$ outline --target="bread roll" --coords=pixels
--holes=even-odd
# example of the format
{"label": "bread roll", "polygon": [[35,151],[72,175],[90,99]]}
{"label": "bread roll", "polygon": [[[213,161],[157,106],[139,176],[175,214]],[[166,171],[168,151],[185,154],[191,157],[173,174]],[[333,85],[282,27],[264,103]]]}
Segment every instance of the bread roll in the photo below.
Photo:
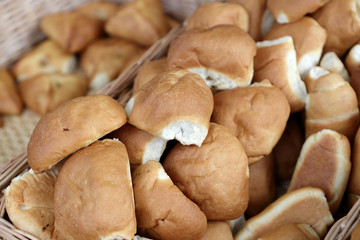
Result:
{"label": "bread roll", "polygon": [[65,75],[56,73],[50,74],[40,74],[21,82],[19,86],[20,92],[25,104],[32,110],[41,116],[46,114],[48,112],[52,111],[60,105],[74,98],[85,95],[88,88],[88,84],[85,78],[81,77],[80,75],[72,74]]}
{"label": "bread roll", "polygon": [[303,146],[298,160],[295,169],[288,191],[292,191],[296,189],[308,186],[319,188],[323,190],[327,199],[331,213],[335,215],[340,204],[347,185],[351,167],[350,156],[350,144],[348,139],[343,135],[336,132],[336,131],[325,129],[308,137]]}
{"label": "bread roll", "polygon": [[76,66],[76,58],[72,55],[64,50],[57,44],[53,41],[47,40],[38,45],[32,50],[23,56],[15,65],[13,70],[16,77],[18,81],[33,77],[40,73],[62,73],[67,74],[71,73],[75,70]]}
{"label": "bread roll", "polygon": [[205,233],[199,240],[220,240],[218,239],[227,240],[233,240],[233,238],[229,223],[228,223],[224,221],[208,221],[207,224],[207,229]]}
{"label": "bread roll", "polygon": [[173,181],[182,191],[188,197],[197,204],[209,220],[230,220],[240,217],[245,211],[248,205],[249,197],[249,174],[247,157],[241,144],[229,130],[222,126],[211,122],[208,134],[200,148],[196,146],[185,146],[178,144],[173,148],[165,158],[164,167],[165,170]]}
{"label": "bread roll", "polygon": [[357,71],[352,72],[350,80],[350,84],[354,91],[355,91],[358,103],[359,108],[360,106],[360,69]]}
{"label": "bread roll", "polygon": [[134,237],[136,230],[135,208],[128,155],[125,147],[121,142],[113,140],[103,140],[92,144],[69,157],[62,168],[56,181],[54,196],[55,218],[55,228],[60,239],[86,240],[109,239],[125,239],[129,240]]}
{"label": "bread roll", "polygon": [[157,60],[151,61],[143,65],[139,70],[134,80],[132,92],[134,94],[145,84],[158,74],[168,71],[168,67],[166,58],[162,58]]}
{"label": "bread roll", "polygon": [[88,96],[75,98],[67,102],[41,118],[34,129],[28,144],[27,151],[27,155],[28,163],[35,173],[39,173],[45,171],[64,158],[76,151],[90,144],[110,132],[124,125],[126,121],[126,116],[124,110],[118,102],[110,97],[105,95],[90,95]]}
{"label": "bread roll", "polygon": [[276,87],[280,89],[285,95],[291,107],[291,112],[297,112],[303,110],[305,106],[305,101],[307,93],[305,85],[301,79],[297,68],[296,55],[292,38],[289,35],[281,38],[270,41],[257,42],[257,53],[254,62],[254,77],[253,81],[259,82],[267,78]]}
{"label": "bread roll", "polygon": [[65,50],[71,53],[75,53],[79,52],[85,48],[90,42],[100,36],[102,32],[102,25],[101,21],[95,18],[84,15],[78,12],[64,12],[60,13],[57,13],[43,17],[40,24],[41,30],[51,39],[61,46]]}
{"label": "bread roll", "polygon": [[259,238],[259,240],[286,240],[290,239],[295,240],[320,240],[319,236],[316,233],[308,224],[299,224],[289,223],[281,226]]}
{"label": "bread roll", "polygon": [[270,232],[286,223],[304,223],[310,225],[321,239],[325,236],[328,227],[332,224],[334,220],[330,212],[324,193],[318,188],[305,187],[285,194],[279,198],[259,214],[247,220],[243,229],[238,232],[235,236],[235,240],[254,240]]}
{"label": "bread roll", "polygon": [[88,46],[84,52],[81,57],[81,66],[86,75],[90,81],[90,88],[97,89],[103,86],[109,82],[115,79],[120,73],[126,69],[125,67],[129,61],[135,57],[137,57],[139,52],[143,53],[144,49],[133,43],[117,38],[104,38],[95,41]]}
{"label": "bread roll", "polygon": [[161,164],[155,161],[149,161],[136,169],[133,175],[133,181],[137,222],[139,232],[144,235],[152,238],[166,240],[198,240],[205,233],[207,224],[205,216],[196,205],[185,196],[173,183],[162,167]]}
{"label": "bread roll", "polygon": [[341,58],[346,51],[354,45],[360,40],[360,16],[358,15],[359,1],[355,0],[331,0],[323,7],[313,14],[313,16],[318,23],[327,30],[327,39],[324,48],[325,53],[330,51],[334,52]]}
{"label": "bread roll", "polygon": [[12,179],[11,183],[4,191],[5,203],[6,211],[11,221],[17,228],[38,238],[41,240],[47,240],[52,238],[54,227],[54,189],[55,183],[58,173],[58,169],[53,169],[41,174],[35,174],[31,169]]}
{"label": "bread roll", "polygon": [[6,69],[0,68],[0,114],[19,114],[22,112],[23,108],[23,104],[18,92],[14,79]]}
{"label": "bread roll", "polygon": [[[308,84],[315,82],[318,79],[323,76],[330,74],[330,71],[324,68],[319,66],[314,66],[316,67],[311,68],[308,74],[306,80],[305,78],[305,83]],[[309,89],[309,86],[307,86],[307,89]]]}
{"label": "bread roll", "polygon": [[332,72],[336,72],[340,74],[343,78],[344,80],[348,82],[350,81],[350,77],[349,74],[344,65],[335,52],[326,52],[328,53],[324,54],[320,62],[320,66]]}
{"label": "bread roll", "polygon": [[[166,34],[169,29],[163,10],[162,4],[160,0],[137,0],[125,4],[120,8],[118,12],[114,15],[106,22],[105,29],[109,35],[124,38],[145,46],[150,46]],[[124,24],[118,24],[120,23],[126,23]]]}
{"label": "bread roll", "polygon": [[218,2],[205,2],[200,5],[195,10],[186,21],[186,30],[195,29],[193,28],[202,29],[208,29],[217,25],[234,25],[239,27],[248,33],[249,27],[249,15],[245,8],[238,4]]}
{"label": "bread roll", "polygon": [[350,197],[350,201],[351,207],[360,197],[360,184],[359,180],[360,176],[360,132],[358,129],[356,135],[354,142],[353,141],[352,156],[351,155],[352,163],[352,167],[349,180],[348,191],[349,194],[353,196]]}
{"label": "bread roll", "polygon": [[104,22],[106,21],[112,16],[119,10],[119,6],[111,2],[101,1],[97,2],[97,1],[93,2],[87,2],[76,9],[76,11],[81,13],[84,15],[98,19]]}
{"label": "bread roll", "polygon": [[248,34],[237,26],[229,25],[219,25],[207,30],[194,30],[183,33],[177,38],[171,42],[168,53],[168,62],[170,70],[179,69],[184,69],[200,75],[204,79],[208,86],[218,89],[231,89],[236,87],[249,85],[253,76],[253,61],[256,51],[256,44]]}
{"label": "bread roll", "polygon": [[304,16],[309,13],[312,13],[330,1],[328,0],[320,0],[302,1],[300,2],[296,0],[268,0],[267,6],[272,14],[280,24],[292,22],[302,18]]}
{"label": "bread roll", "polygon": [[290,108],[285,96],[280,90],[274,87],[267,81],[260,82],[247,87],[234,89],[221,92],[214,95],[214,111],[212,117],[212,121],[226,127],[239,139],[243,146],[248,157],[259,157],[270,154],[273,148],[280,138],[285,128],[287,120],[290,114]]}
{"label": "bread roll", "polygon": [[175,139],[186,145],[194,144],[200,147],[208,132],[210,118],[213,108],[213,96],[211,91],[206,85],[204,81],[197,75],[184,70],[178,70],[176,71],[171,71],[160,74],[144,85],[129,101],[125,109],[127,114],[129,123],[140,129],[158,137],[168,140]]}
{"label": "bread roll", "polygon": [[345,59],[345,65],[350,74],[351,75],[357,71],[359,71],[360,69],[360,44],[358,43],[351,48],[347,55]]}
{"label": "bread roll", "polygon": [[313,18],[309,17],[304,17],[299,20],[291,23],[285,24],[278,24],[271,28],[271,30],[264,36],[264,40],[273,40],[282,37],[287,36],[291,36],[293,40],[296,53],[297,63],[298,70],[302,79],[305,79],[310,69],[318,64],[320,60],[322,54],[322,50],[324,46],[326,39],[327,34],[325,29],[320,26]]}

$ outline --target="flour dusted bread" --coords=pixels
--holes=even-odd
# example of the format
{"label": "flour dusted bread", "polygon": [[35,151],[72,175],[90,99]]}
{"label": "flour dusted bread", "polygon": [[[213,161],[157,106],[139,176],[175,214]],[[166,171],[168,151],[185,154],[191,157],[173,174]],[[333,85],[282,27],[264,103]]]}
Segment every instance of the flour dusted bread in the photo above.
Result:
{"label": "flour dusted bread", "polygon": [[209,29],[203,30],[199,30],[193,29],[182,34],[177,38],[171,42],[168,53],[168,62],[170,70],[179,69],[185,69],[194,73],[198,74],[203,78],[207,85],[216,89],[230,89],[242,86],[246,86],[250,84],[253,74],[253,61],[256,51],[256,45],[252,38],[243,30],[236,26],[230,25],[219,25]]}
{"label": "flour dusted bread", "polygon": [[19,114],[22,112],[23,108],[23,104],[19,94],[18,91],[16,84],[13,78],[10,74],[6,69],[0,68],[0,114]]}
{"label": "flour dusted bread", "polygon": [[34,129],[28,144],[27,151],[28,163],[35,173],[39,173],[45,171],[50,168],[55,164],[72,153],[90,144],[110,132],[122,126],[126,121],[126,116],[124,110],[118,102],[110,97],[105,95],[90,95],[88,96],[75,98],[67,102],[51,112],[42,117]]}
{"label": "flour dusted bread", "polygon": [[61,169],[55,185],[54,199],[55,215],[55,229],[60,239],[75,240],[122,239],[131,240],[135,234],[136,230],[135,208],[128,155],[125,147],[121,142],[114,140],[102,140],[94,143],[70,156]]}
{"label": "flour dusted bread", "polygon": [[82,5],[76,9],[76,11],[81,13],[84,15],[98,19],[105,22],[119,10],[119,6],[111,2],[103,1],[95,1],[93,2],[88,2]]}
{"label": "flour dusted bread", "polygon": [[125,109],[127,114],[129,123],[140,129],[162,138],[166,140],[175,139],[186,145],[194,144],[200,146],[206,136],[208,131],[210,118],[213,108],[213,96],[211,91],[202,79],[197,75],[184,70],[178,70],[174,71],[169,71],[158,75],[142,87],[129,101]]}
{"label": "flour dusted bread", "polygon": [[182,193],[179,188],[175,186],[170,178],[166,173],[160,163],[153,161],[149,161],[136,169],[133,175],[133,185],[134,189],[137,226],[140,234],[156,239],[171,240],[197,240],[205,233],[207,224],[206,217],[195,204]]}
{"label": "flour dusted bread", "polygon": [[259,240],[286,240],[290,239],[295,240],[320,240],[319,236],[316,233],[308,224],[299,224],[289,223],[281,226],[259,238]]}

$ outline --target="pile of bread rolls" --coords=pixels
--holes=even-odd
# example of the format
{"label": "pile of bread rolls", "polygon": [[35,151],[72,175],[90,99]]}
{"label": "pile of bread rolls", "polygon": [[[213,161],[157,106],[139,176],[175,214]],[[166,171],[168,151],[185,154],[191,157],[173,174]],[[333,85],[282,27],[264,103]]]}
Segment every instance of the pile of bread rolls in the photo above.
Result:
{"label": "pile of bread rolls", "polygon": [[42,116],[68,100],[93,92],[113,80],[123,71],[136,61],[150,46],[162,37],[177,23],[172,19],[165,15],[161,2],[157,0],[139,0],[121,5],[105,1],[89,2],[70,12],[55,13],[41,18],[40,27],[47,38],[36,46],[15,63],[12,69],[0,69],[0,114],[21,114],[24,104],[30,109]]}
{"label": "pile of bread rolls", "polygon": [[[171,42],[166,57],[150,62],[142,67],[134,80],[132,96],[124,108],[115,100],[105,95],[91,95],[72,99],[42,117],[33,132],[27,150],[30,170],[15,178],[5,191],[6,210],[11,221],[16,227],[41,239],[67,239],[71,240],[124,239],[193,240],[230,239],[242,240],[263,239],[323,239],[331,225],[359,199],[360,147],[359,115],[360,47],[356,44],[360,39],[360,16],[357,11],[360,5],[356,0],[285,1],[281,0],[231,0],[227,2],[209,2],[201,4],[184,24],[186,31]],[[118,36],[128,31],[135,42],[138,36],[130,23],[128,30],[116,29],[116,23],[140,10],[124,7],[124,16],[118,12],[105,23],[105,31]],[[62,36],[58,43],[71,52],[78,51],[80,42],[69,43],[66,32],[60,34],[47,24],[62,21],[55,15],[44,19],[42,26],[51,39]],[[89,45],[83,56],[98,55],[101,48],[113,44],[111,39]],[[137,43],[145,45],[157,40],[150,31],[148,37]],[[92,78],[101,82],[102,77],[92,73]],[[66,19],[76,19],[78,13],[72,13]],[[138,1],[137,7],[144,6],[147,1]],[[115,60],[100,66],[109,68]],[[156,30],[160,37],[167,31]],[[357,238],[358,231],[354,231],[353,239]],[[164,20],[154,22],[157,27]],[[146,15],[149,23],[154,19]],[[95,32],[85,30],[89,36]]]}

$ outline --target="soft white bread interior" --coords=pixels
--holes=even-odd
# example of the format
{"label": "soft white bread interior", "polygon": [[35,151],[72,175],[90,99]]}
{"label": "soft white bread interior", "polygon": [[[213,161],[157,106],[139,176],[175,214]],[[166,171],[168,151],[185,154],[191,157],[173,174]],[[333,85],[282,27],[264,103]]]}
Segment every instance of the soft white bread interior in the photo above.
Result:
{"label": "soft white bread interior", "polygon": [[350,81],[350,77],[348,72],[345,67],[343,63],[339,58],[335,52],[326,52],[328,53],[324,54],[320,62],[320,67],[322,67],[332,72],[336,72],[340,74],[343,78],[344,80],[348,82]]}
{"label": "soft white bread interior", "polygon": [[345,59],[345,65],[351,76],[354,72],[355,72],[360,70],[360,44],[355,44],[350,50],[348,54]]}

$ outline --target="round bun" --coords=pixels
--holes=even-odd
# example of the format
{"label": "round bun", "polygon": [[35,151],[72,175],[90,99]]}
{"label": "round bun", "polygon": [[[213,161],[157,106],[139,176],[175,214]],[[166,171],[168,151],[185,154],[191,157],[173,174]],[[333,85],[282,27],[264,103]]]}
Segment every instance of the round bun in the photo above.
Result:
{"label": "round bun", "polygon": [[209,220],[230,220],[240,217],[245,211],[247,207],[249,198],[249,189],[248,184],[249,178],[249,174],[247,157],[241,144],[233,134],[229,130],[222,126],[211,122],[208,134],[201,147],[193,146],[185,146],[178,144],[171,150],[165,159],[164,168],[175,184],[181,189],[184,194],[197,204]]}
{"label": "round bun", "polygon": [[199,76],[190,72],[183,70],[171,71],[160,74],[144,85],[129,101],[125,109],[128,116],[129,123],[142,130],[167,140],[176,139],[185,145],[194,144],[200,146],[207,134],[211,114],[213,110],[213,96],[211,91]]}
{"label": "round bun", "polygon": [[248,157],[258,157],[270,154],[273,148],[280,138],[284,130],[290,114],[290,107],[284,94],[279,89],[272,86],[268,80],[263,82],[254,84],[248,87],[238,88],[217,93],[214,97],[214,111],[212,117],[212,121],[226,127],[239,139],[243,146]]}
{"label": "round bun", "polygon": [[279,198],[259,214],[247,220],[243,228],[235,235],[234,240],[255,240],[262,236],[287,223],[296,223],[294,224],[302,223],[310,225],[318,235],[322,238],[325,236],[328,226],[332,224],[334,220],[330,212],[324,193],[318,188],[305,187],[285,194]]}
{"label": "round bun", "polygon": [[135,209],[129,162],[125,146],[121,142],[113,140],[104,140],[100,142],[96,142],[72,155],[65,163],[61,170],[55,185],[54,201],[55,213],[55,225],[56,231],[60,239],[94,240],[101,239],[132,239],[136,231]]}
{"label": "round bun", "polygon": [[253,76],[253,61],[256,51],[256,46],[254,41],[245,31],[234,25],[219,25],[206,30],[192,30],[184,33],[171,42],[168,53],[168,62],[170,70],[179,69],[184,69],[200,75],[210,87],[217,89],[229,89],[249,85]]}
{"label": "round bun", "polygon": [[82,5],[76,9],[76,11],[81,13],[84,15],[98,19],[105,22],[107,20],[116,13],[119,9],[119,8],[116,4],[109,2],[103,1],[99,2],[95,1],[97,2],[88,2]]}
{"label": "round bun", "polygon": [[326,52],[328,53],[324,54],[320,62],[320,66],[332,72],[336,72],[340,74],[342,76],[344,80],[348,82],[350,81],[350,77],[349,74],[340,58],[337,56],[335,52]]}
{"label": "round bun", "polygon": [[19,114],[22,112],[23,108],[23,104],[18,92],[16,85],[16,84],[13,78],[6,69],[1,69],[0,67],[0,114]]}
{"label": "round bun", "polygon": [[174,239],[181,240],[197,240],[205,233],[207,224],[205,216],[196,205],[185,196],[173,183],[169,177],[165,172],[161,164],[155,161],[149,161],[136,169],[133,175],[133,183],[136,206],[136,214],[138,231],[143,235],[157,239],[170,240]]}
{"label": "round bun", "polygon": [[266,234],[260,238],[258,239],[261,240],[279,240],[283,239],[304,240],[320,240],[319,236],[316,233],[308,224],[299,224],[289,223],[281,226]]}
{"label": "round bun", "polygon": [[58,174],[58,169],[53,169],[41,174],[35,174],[31,169],[21,175],[14,178],[9,186],[4,190],[5,203],[6,211],[11,221],[17,228],[34,236],[40,239],[51,239],[54,229],[54,189],[56,178]]}
{"label": "round bun", "polygon": [[303,146],[298,160],[295,169],[288,191],[292,191],[302,187],[310,186],[319,188],[323,190],[328,201],[330,210],[334,216],[341,202],[346,188],[350,172],[351,165],[350,158],[350,144],[348,139],[343,135],[336,132],[336,131],[325,129],[308,137]]}
{"label": "round bun", "polygon": [[233,240],[233,236],[231,231],[229,223],[225,221],[208,221],[207,224],[207,229],[205,233],[199,240],[220,240],[218,239],[225,240]]}
{"label": "round bun", "polygon": [[352,152],[352,161],[351,172],[349,180],[348,191],[350,194],[357,195],[357,197],[354,196],[353,198],[358,199],[360,195],[360,180],[359,182],[360,176],[360,132],[358,129],[356,135],[353,145]]}
{"label": "round bun", "polygon": [[205,2],[200,5],[192,14],[186,21],[186,30],[195,29],[193,28],[202,29],[208,29],[217,25],[234,25],[239,27],[248,33],[249,27],[249,16],[247,11],[240,4],[217,2]]}
{"label": "round bun", "polygon": [[27,151],[27,155],[28,163],[35,173],[39,173],[51,168],[55,164],[76,151],[88,145],[112,131],[120,127],[126,123],[126,116],[124,110],[118,102],[110,97],[105,95],[90,95],[88,96],[75,98],[67,102],[41,118],[34,129],[28,144]]}

